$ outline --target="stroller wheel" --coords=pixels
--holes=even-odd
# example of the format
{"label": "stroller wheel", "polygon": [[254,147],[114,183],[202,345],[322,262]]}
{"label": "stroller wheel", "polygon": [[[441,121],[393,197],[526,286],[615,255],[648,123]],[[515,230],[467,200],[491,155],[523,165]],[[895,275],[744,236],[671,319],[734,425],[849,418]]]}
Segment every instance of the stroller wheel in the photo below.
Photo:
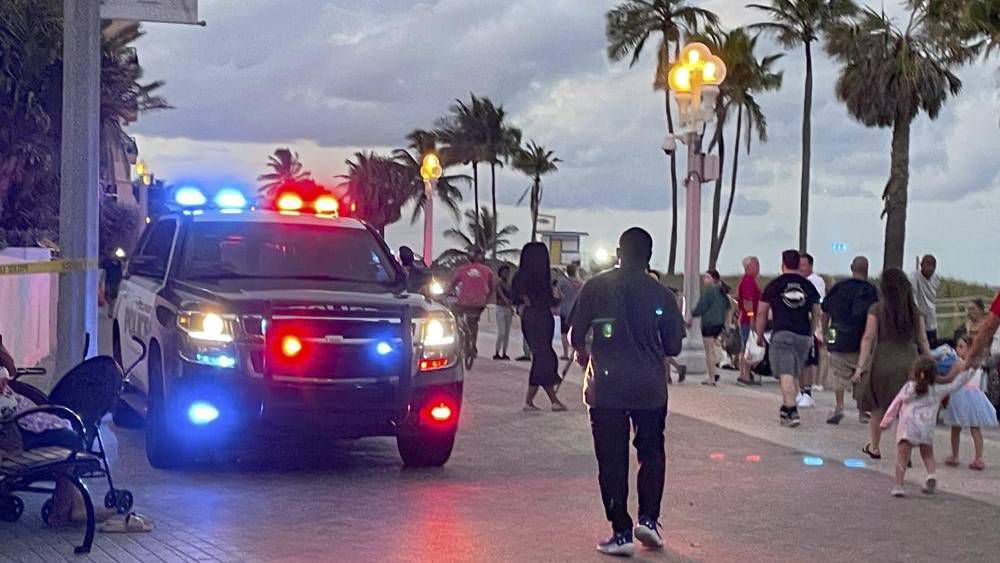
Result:
{"label": "stroller wheel", "polygon": [[50,498],[45,501],[42,507],[41,512],[41,516],[43,521],[47,524],[52,513],[53,509],[53,500]]}
{"label": "stroller wheel", "polygon": [[129,512],[133,505],[133,496],[130,491],[121,489],[115,490],[108,490],[104,500],[105,508],[114,509],[121,514],[125,514]]}
{"label": "stroller wheel", "polygon": [[0,520],[11,523],[15,522],[20,518],[23,513],[24,507],[23,499],[13,495],[0,498]]}
{"label": "stroller wheel", "polygon": [[120,514],[126,514],[131,511],[134,502],[132,493],[127,490],[119,490],[118,493],[117,512]]}

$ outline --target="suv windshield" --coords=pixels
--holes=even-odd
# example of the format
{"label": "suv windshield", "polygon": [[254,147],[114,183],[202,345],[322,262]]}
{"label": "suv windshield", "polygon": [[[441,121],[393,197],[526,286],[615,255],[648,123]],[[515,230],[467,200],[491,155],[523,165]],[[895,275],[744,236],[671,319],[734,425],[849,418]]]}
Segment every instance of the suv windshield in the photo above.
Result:
{"label": "suv windshield", "polygon": [[376,239],[368,230],[341,227],[259,222],[194,222],[189,229],[181,256],[178,277],[182,279],[295,279],[340,281],[387,284],[398,282],[397,274],[392,262]]}

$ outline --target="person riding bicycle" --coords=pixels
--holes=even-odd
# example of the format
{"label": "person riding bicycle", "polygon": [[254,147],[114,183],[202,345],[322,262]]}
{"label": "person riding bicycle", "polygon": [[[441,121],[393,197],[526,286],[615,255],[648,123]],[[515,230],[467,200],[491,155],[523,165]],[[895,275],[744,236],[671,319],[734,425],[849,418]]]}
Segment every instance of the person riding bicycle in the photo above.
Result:
{"label": "person riding bicycle", "polygon": [[484,256],[482,250],[476,249],[470,254],[470,262],[458,268],[455,273],[449,292],[453,291],[457,298],[455,313],[465,318],[473,344],[477,343],[479,321],[491,295],[495,292],[496,281],[495,276],[491,269],[483,263]]}

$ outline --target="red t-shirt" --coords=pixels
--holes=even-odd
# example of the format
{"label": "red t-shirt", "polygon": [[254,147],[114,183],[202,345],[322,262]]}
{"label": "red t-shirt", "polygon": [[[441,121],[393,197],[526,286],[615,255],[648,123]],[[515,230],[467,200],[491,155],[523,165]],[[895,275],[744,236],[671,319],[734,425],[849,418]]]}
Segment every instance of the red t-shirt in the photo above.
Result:
{"label": "red t-shirt", "polygon": [[[740,314],[739,321],[741,325],[748,325],[752,324],[752,315],[756,312],[762,293],[754,277],[748,275],[744,275],[740,282],[737,295]],[[745,310],[745,301],[750,301],[753,307],[752,311]]]}
{"label": "red t-shirt", "polygon": [[493,273],[489,267],[480,263],[471,263],[461,266],[456,272],[454,282],[457,289],[458,305],[479,307],[486,305],[490,297]]}
{"label": "red t-shirt", "polygon": [[997,297],[993,303],[990,310],[993,315],[1000,317],[1000,293],[998,293]]}

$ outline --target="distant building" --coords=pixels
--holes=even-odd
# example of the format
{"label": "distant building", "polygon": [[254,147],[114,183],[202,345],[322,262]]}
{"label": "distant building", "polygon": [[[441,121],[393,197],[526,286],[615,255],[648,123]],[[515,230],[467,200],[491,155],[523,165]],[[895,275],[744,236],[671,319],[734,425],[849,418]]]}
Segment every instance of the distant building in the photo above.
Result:
{"label": "distant building", "polygon": [[582,258],[582,238],[590,235],[584,232],[566,231],[553,231],[539,231],[538,235],[543,243],[548,247],[550,254],[550,260],[553,266],[564,267],[574,263],[580,263]]}

